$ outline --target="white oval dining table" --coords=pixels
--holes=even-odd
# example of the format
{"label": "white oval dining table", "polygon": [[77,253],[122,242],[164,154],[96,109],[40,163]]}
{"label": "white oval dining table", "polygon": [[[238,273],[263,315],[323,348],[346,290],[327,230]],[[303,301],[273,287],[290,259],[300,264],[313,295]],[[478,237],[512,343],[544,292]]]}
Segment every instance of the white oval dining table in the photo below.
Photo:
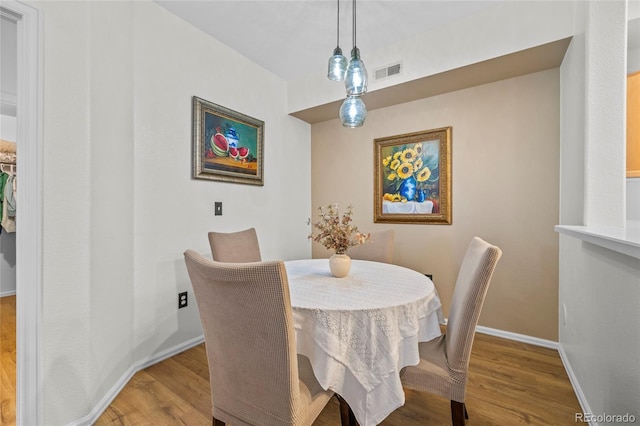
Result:
{"label": "white oval dining table", "polygon": [[343,278],[334,278],[330,272],[328,258],[285,261],[289,285],[298,352],[310,359],[317,380],[324,389],[332,389],[348,402],[360,426],[377,425],[396,409],[404,404],[404,393],[400,378],[400,371],[404,366],[419,364],[418,343],[441,336],[440,324],[443,320],[440,300],[432,281],[423,274],[397,265],[353,259],[349,275]]}

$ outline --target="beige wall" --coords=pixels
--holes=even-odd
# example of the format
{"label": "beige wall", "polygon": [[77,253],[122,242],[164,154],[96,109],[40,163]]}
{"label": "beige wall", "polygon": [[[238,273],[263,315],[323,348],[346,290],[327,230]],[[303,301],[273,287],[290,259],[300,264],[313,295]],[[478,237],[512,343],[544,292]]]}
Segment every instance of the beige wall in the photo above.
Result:
{"label": "beige wall", "polygon": [[[480,321],[480,325],[555,341],[558,337],[558,237],[552,227],[558,223],[559,175],[559,69],[553,69],[369,112],[365,126],[358,129],[344,129],[337,119],[312,125],[312,210],[315,214],[317,206],[337,202],[341,206],[354,204],[354,221],[363,230],[390,228],[395,230],[394,263],[433,275],[447,315],[458,267],[470,239],[476,235],[501,247],[504,252],[488,294]],[[452,125],[452,201],[453,225],[373,224],[373,138],[438,128]],[[314,242],[313,257],[325,257],[327,252]]]}

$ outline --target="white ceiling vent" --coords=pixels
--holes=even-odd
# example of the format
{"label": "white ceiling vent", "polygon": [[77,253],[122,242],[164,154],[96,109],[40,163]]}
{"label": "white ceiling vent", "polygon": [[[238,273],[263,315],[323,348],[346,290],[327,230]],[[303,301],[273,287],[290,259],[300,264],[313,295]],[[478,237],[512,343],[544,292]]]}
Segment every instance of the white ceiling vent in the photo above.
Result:
{"label": "white ceiling vent", "polygon": [[374,80],[378,80],[398,75],[402,73],[402,62],[397,62],[397,63],[380,68],[376,69],[374,72]]}

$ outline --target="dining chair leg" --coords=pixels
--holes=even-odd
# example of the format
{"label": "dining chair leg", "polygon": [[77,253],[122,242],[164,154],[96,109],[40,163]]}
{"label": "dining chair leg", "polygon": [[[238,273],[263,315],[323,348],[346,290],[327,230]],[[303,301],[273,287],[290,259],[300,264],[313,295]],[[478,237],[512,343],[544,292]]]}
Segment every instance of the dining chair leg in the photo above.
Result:
{"label": "dining chair leg", "polygon": [[225,424],[224,422],[219,420],[214,417],[213,419],[212,426],[225,426]]}
{"label": "dining chair leg", "polygon": [[451,410],[452,422],[453,426],[465,426],[465,418],[468,418],[468,415],[466,415],[466,409],[465,404],[460,402],[451,400]]}
{"label": "dining chair leg", "polygon": [[352,410],[347,402],[340,396],[336,394],[338,400],[340,405],[340,409],[341,425],[344,426],[358,426],[355,416]]}

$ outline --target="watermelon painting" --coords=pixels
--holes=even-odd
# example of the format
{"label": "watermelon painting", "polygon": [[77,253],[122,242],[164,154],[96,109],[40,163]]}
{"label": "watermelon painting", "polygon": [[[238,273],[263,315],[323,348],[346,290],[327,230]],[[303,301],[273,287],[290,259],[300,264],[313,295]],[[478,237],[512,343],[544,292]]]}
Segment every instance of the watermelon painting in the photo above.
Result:
{"label": "watermelon painting", "polygon": [[198,98],[194,96],[193,101],[194,133],[194,178],[200,179],[219,180],[250,184],[263,185],[262,162],[264,122]]}

